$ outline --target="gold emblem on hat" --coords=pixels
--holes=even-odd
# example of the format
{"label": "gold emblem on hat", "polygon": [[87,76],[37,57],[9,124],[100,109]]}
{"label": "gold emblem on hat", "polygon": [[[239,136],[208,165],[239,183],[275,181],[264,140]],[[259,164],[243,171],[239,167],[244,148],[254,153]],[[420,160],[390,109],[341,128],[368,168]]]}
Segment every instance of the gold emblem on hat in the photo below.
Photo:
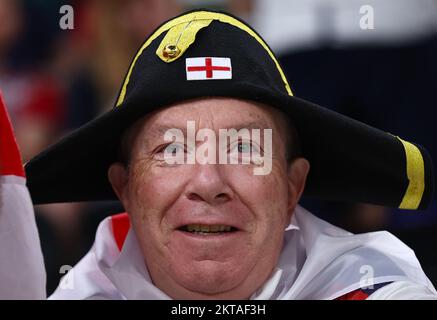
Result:
{"label": "gold emblem on hat", "polygon": [[163,56],[166,58],[173,58],[177,57],[180,53],[180,49],[175,45],[173,44],[169,44],[165,46],[163,50]]}

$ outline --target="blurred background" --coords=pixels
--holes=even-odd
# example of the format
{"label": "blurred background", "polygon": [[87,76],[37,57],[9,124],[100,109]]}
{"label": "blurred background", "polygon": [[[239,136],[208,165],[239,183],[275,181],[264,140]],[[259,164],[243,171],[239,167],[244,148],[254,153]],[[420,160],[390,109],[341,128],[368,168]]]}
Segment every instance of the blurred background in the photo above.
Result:
{"label": "blurred background", "polygon": [[[126,71],[134,54],[148,35],[163,21],[182,12],[196,8],[211,8],[230,12],[249,22],[276,52],[290,81],[294,94],[425,146],[437,164],[437,105],[435,95],[437,91],[437,0],[211,0],[205,1],[183,0],[0,0],[0,84],[25,162],[67,133],[112,107]],[[437,257],[434,247],[437,243],[437,200],[427,211],[413,212],[363,204],[348,204],[303,199],[302,204],[324,219],[353,232],[366,232],[385,229],[390,231],[414,249],[427,275],[437,286]],[[35,208],[48,277],[47,290],[50,295],[63,275],[60,271],[64,265],[73,265],[91,248],[98,223],[106,216],[120,212],[122,208],[116,203],[76,203],[39,206]],[[59,13],[62,5],[70,5],[74,11],[74,29],[62,30],[60,20],[65,13]]]}

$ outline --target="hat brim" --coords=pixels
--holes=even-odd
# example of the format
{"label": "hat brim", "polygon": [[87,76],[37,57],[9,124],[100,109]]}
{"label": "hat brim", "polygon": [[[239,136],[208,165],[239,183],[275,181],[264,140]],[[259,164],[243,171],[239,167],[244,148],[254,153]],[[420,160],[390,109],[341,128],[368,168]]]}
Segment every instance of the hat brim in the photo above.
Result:
{"label": "hat brim", "polygon": [[[227,97],[241,98],[264,103],[277,107],[289,115],[295,126],[302,145],[303,156],[309,160],[311,167],[304,195],[325,199],[350,202],[362,202],[393,207],[403,207],[407,209],[424,209],[431,202],[434,182],[431,159],[425,149],[418,145],[406,144],[397,137],[330,110],[296,97],[274,93],[248,85],[237,86],[227,93]],[[121,136],[126,129],[142,116],[174,102],[203,97],[216,96],[213,92],[198,92],[182,97],[166,97],[158,101],[150,100],[149,104],[140,108],[115,108],[81,127],[40,154],[26,164],[27,184],[34,204],[65,202],[113,200],[117,199],[108,180],[108,167],[117,160]],[[422,160],[421,168],[419,162],[410,163],[418,153]],[[408,154],[413,151],[413,158]],[[411,181],[415,176],[418,181]]]}

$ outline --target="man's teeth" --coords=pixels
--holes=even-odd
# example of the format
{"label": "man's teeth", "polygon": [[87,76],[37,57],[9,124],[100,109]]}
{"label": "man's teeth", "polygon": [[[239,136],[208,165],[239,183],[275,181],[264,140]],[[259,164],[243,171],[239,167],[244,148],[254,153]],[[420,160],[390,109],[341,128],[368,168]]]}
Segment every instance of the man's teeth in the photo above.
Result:
{"label": "man's teeth", "polygon": [[232,227],[227,225],[212,225],[192,224],[188,224],[190,225],[186,225],[183,229],[189,232],[200,233],[211,233],[226,232],[230,232],[232,229]]}

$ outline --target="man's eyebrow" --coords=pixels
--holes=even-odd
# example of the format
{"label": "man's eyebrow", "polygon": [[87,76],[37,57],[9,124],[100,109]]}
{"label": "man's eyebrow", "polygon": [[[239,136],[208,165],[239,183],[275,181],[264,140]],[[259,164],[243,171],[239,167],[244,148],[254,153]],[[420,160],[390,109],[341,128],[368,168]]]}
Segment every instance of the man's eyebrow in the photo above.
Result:
{"label": "man's eyebrow", "polygon": [[[170,130],[180,130],[186,138],[187,133],[187,129],[186,125],[184,126],[180,126],[164,125],[158,124],[160,125],[155,125],[150,128],[147,137],[150,138],[163,138],[166,132]],[[249,129],[247,130],[256,129],[270,129],[266,122],[261,120],[254,121],[240,123],[237,123],[234,125],[227,126],[222,128],[217,129],[223,129],[227,130],[234,129],[238,131],[242,129]]]}
{"label": "man's eyebrow", "polygon": [[239,124],[234,126],[230,126],[228,129],[233,128],[237,130],[238,131],[242,129],[250,129],[248,130],[255,129],[273,129],[268,126],[266,122],[261,120],[256,120],[258,121],[254,121],[242,123]]}
{"label": "man's eyebrow", "polygon": [[181,130],[184,135],[186,135],[186,126],[184,127],[173,126],[163,125],[155,125],[149,130],[148,135],[148,136],[157,137],[164,137],[165,133],[170,130],[172,131],[176,129],[177,130]]}

